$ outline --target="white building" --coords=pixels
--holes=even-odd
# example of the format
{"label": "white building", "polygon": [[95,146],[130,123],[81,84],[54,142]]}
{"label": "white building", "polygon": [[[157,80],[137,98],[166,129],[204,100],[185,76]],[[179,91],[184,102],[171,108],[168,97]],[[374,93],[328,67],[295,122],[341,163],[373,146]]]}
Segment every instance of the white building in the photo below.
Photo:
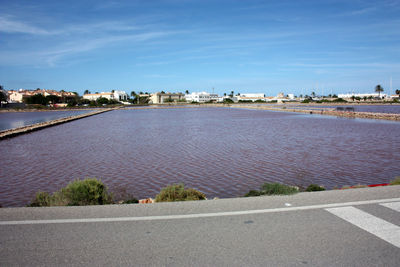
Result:
{"label": "white building", "polygon": [[245,94],[241,94],[240,97],[243,98],[249,97],[250,98],[260,98],[260,99],[265,97],[265,94],[261,93],[243,93]]}
{"label": "white building", "polygon": [[114,96],[114,99],[121,102],[126,101],[127,101],[129,97],[127,93],[124,91],[115,91],[113,92]]}
{"label": "white building", "polygon": [[265,94],[261,93],[245,93],[238,95],[234,97],[237,100],[233,99],[234,102],[243,101],[253,101],[251,102],[260,101],[266,101],[265,96]]}
{"label": "white building", "polygon": [[151,94],[149,102],[151,104],[161,104],[175,102],[183,101],[184,99],[184,94],[180,93],[168,93],[159,92]]}
{"label": "white building", "polygon": [[123,101],[127,101],[128,97],[128,94],[124,91],[115,91],[111,92],[106,92],[91,94],[84,94],[82,98],[87,99],[91,101],[96,101],[99,97],[105,98],[109,100],[114,100],[122,102]]}
{"label": "white building", "polygon": [[204,102],[208,102],[213,101],[217,102],[219,99],[219,98],[218,94],[212,94],[205,92],[193,92],[190,94],[186,94],[185,97],[186,101],[189,102],[200,102],[198,103]]}
{"label": "white building", "polygon": [[35,95],[29,91],[22,91],[22,89],[21,89],[17,91],[14,90],[8,91],[8,97],[10,101],[10,102],[15,103],[22,103],[24,98],[25,97],[29,97]]}
{"label": "white building", "polygon": [[382,99],[387,98],[387,96],[386,94],[372,93],[363,93],[365,94],[359,93],[357,94],[353,93],[350,93],[346,94],[338,94],[339,99],[340,98],[349,99],[353,97],[353,96],[356,97],[362,98],[367,97],[378,98],[380,97]]}

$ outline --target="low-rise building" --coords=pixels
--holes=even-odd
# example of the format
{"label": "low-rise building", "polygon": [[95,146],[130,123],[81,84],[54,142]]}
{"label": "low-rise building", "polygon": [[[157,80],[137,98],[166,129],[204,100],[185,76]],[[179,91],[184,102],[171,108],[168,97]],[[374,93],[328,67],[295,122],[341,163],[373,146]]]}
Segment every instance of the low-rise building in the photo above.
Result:
{"label": "low-rise building", "polygon": [[22,103],[24,99],[24,98],[29,97],[34,95],[36,94],[32,91],[20,89],[18,91],[12,90],[8,91],[8,97],[10,101],[10,102],[15,103]]}
{"label": "low-rise building", "polygon": [[265,94],[261,93],[244,93],[239,96],[242,98],[247,98],[245,97],[254,98],[264,98],[265,96]]}
{"label": "low-rise building", "polygon": [[116,99],[118,101],[127,101],[129,97],[127,93],[124,91],[119,91],[115,90],[113,93],[114,95],[114,99]]}
{"label": "low-rise building", "polygon": [[71,92],[50,90],[46,89],[41,89],[31,90],[19,89],[18,91],[14,90],[12,90],[8,91],[8,95],[10,102],[15,103],[21,103],[23,102],[25,98],[33,96],[37,94],[41,94],[46,97],[46,96],[53,95],[57,96],[61,98],[66,97],[75,97],[76,95],[75,93]]}
{"label": "low-rise building", "polygon": [[154,104],[161,104],[166,103],[183,101],[185,99],[185,95],[181,93],[168,93],[159,92],[151,94],[150,98],[149,103]]}
{"label": "low-rise building", "polygon": [[387,96],[386,94],[372,93],[348,93],[346,94],[338,94],[338,96],[339,98],[348,99],[352,98],[354,95],[354,97],[365,98],[363,97],[371,98],[371,97],[375,99],[376,98],[384,99],[388,97]]}
{"label": "low-rise building", "polygon": [[115,91],[111,92],[104,92],[92,94],[85,94],[84,93],[83,98],[91,101],[95,101],[99,98],[105,98],[109,100],[123,101],[127,101],[128,97],[128,94],[124,91]]}
{"label": "low-rise building", "polygon": [[[243,93],[245,94],[241,94],[234,97],[235,98],[238,100],[236,101],[253,101],[251,102],[260,101],[266,101],[265,96],[265,94],[261,93]],[[234,99],[233,98],[234,102],[236,102],[235,99]]]}
{"label": "low-rise building", "polygon": [[91,101],[95,101],[100,98],[105,98],[109,100],[114,100],[114,94],[112,93],[104,92],[100,92],[102,93],[86,94],[83,95],[83,99],[86,99]]}
{"label": "low-rise building", "polygon": [[187,94],[184,96],[186,101],[189,102],[200,102],[198,103],[204,102],[208,102],[213,101],[217,102],[219,98],[218,94],[213,94],[205,92],[192,92],[191,94]]}

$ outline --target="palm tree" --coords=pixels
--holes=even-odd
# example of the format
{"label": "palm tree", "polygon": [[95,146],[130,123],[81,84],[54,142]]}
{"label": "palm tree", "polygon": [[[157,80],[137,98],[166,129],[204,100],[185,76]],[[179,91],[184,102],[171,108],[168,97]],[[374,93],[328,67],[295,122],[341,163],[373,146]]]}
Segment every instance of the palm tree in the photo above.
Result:
{"label": "palm tree", "polygon": [[4,90],[3,86],[0,85],[0,105],[2,108],[2,102],[7,102],[7,97],[8,99],[7,92]]}
{"label": "palm tree", "polygon": [[375,92],[378,92],[379,94],[379,99],[380,97],[380,93],[384,91],[385,90],[381,87],[382,86],[378,84],[375,88]]}
{"label": "palm tree", "polygon": [[234,91],[231,91],[231,92],[230,96],[233,97],[234,95]]}
{"label": "palm tree", "polygon": [[188,94],[189,94],[189,90],[186,90],[185,93]]}
{"label": "palm tree", "polygon": [[90,91],[86,89],[84,92],[84,94],[90,94]]}
{"label": "palm tree", "polygon": [[398,88],[395,92],[396,94],[400,96],[400,90]]}
{"label": "palm tree", "polygon": [[130,93],[131,97],[135,97],[136,96],[136,92],[135,91],[131,91],[131,95]]}

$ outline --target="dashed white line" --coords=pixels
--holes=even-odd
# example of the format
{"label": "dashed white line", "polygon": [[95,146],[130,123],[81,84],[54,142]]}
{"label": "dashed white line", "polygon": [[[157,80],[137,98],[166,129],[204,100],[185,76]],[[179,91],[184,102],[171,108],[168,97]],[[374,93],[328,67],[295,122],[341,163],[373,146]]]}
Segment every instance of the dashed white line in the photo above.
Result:
{"label": "dashed white line", "polygon": [[329,212],[354,225],[376,236],[397,247],[400,248],[400,227],[363,211],[351,206],[349,207],[345,207],[331,208],[325,209]]}

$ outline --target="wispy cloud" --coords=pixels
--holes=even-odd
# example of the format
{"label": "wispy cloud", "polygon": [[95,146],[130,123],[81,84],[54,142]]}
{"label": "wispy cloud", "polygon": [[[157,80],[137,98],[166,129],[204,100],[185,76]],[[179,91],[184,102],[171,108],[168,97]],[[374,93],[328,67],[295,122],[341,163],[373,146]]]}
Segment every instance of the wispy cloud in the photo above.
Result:
{"label": "wispy cloud", "polygon": [[396,68],[400,68],[400,64],[396,63],[336,63],[323,63],[319,64],[299,63],[292,63],[290,64],[286,64],[286,66],[296,67],[309,68]]}
{"label": "wispy cloud", "polygon": [[55,66],[58,61],[64,57],[70,55],[86,52],[98,49],[107,46],[119,43],[126,42],[133,43],[138,42],[142,42],[153,39],[172,34],[175,32],[146,32],[148,33],[134,34],[115,36],[108,36],[100,38],[91,39],[87,40],[83,39],[79,41],[75,40],[76,41],[61,45],[58,49],[53,50],[39,53],[40,56],[43,57],[50,66]]}
{"label": "wispy cloud", "polygon": [[[106,47],[129,43],[131,45],[152,40],[175,33],[173,32],[148,32],[144,33],[120,35],[116,36],[112,35],[96,38],[92,37],[75,39],[67,42],[59,42],[51,48],[36,50],[22,51],[18,50],[8,51],[1,51],[0,56],[1,60],[0,64],[13,65],[33,65],[37,67],[46,66],[54,67],[61,63],[64,65],[64,59],[71,56],[78,55]],[[85,57],[80,60],[86,61]]]}
{"label": "wispy cloud", "polygon": [[47,35],[52,33],[44,29],[34,26],[28,24],[17,20],[12,19],[11,17],[5,16],[0,16],[0,32],[13,33],[22,33],[26,34],[43,35]]}
{"label": "wispy cloud", "polygon": [[143,76],[146,78],[158,78],[162,79],[167,78],[175,78],[179,77],[175,75],[171,75],[155,74],[148,74]]}
{"label": "wispy cloud", "polygon": [[[130,21],[105,21],[82,24],[70,24],[66,23],[59,25],[55,30],[48,25],[49,28],[42,28],[30,22],[18,20],[15,16],[7,15],[0,15],[0,32],[15,34],[17,36],[13,39],[16,45],[8,47],[8,51],[3,50],[0,54],[3,64],[18,64],[23,63],[23,65],[47,65],[52,67],[56,66],[58,62],[67,56],[88,52],[108,46],[119,44],[133,44],[156,39],[180,33],[177,31],[168,31],[154,30],[152,26],[146,25],[138,25]],[[23,35],[32,35],[36,37],[30,40],[29,48],[24,42],[19,42],[16,40],[24,40]]]}
{"label": "wispy cloud", "polygon": [[90,34],[101,32],[115,32],[132,31],[141,29],[144,27],[136,25],[122,22],[118,21],[106,21],[95,23],[80,24],[76,24],[64,25],[64,27],[60,27],[55,30],[53,29],[46,29],[33,25],[33,23],[25,22],[16,19],[11,16],[6,16],[2,15],[4,16],[0,16],[0,32],[13,33],[17,33],[37,35],[54,35],[73,34],[92,33]]}
{"label": "wispy cloud", "polygon": [[339,16],[352,16],[368,14],[372,12],[377,10],[377,8],[375,7],[365,7],[367,8],[362,8],[360,9],[347,12],[337,15]]}

